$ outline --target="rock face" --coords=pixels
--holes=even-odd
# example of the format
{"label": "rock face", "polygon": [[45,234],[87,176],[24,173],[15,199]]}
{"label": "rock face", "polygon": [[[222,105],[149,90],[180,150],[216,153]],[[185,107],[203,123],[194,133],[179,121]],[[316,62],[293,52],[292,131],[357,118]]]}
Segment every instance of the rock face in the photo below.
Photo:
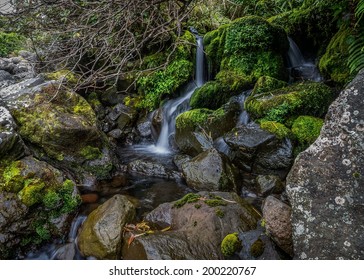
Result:
{"label": "rock face", "polygon": [[364,74],[362,70],[355,79],[347,87],[330,107],[323,128],[319,137],[309,148],[298,156],[287,178],[287,193],[292,206],[293,241],[295,258],[302,259],[364,259],[364,159],[364,101],[363,97],[364,91]]}
{"label": "rock face", "polygon": [[251,123],[247,125],[241,125],[235,128],[224,136],[225,141],[234,153],[234,162],[242,169],[248,172],[253,172],[257,174],[276,174],[283,178],[288,172],[293,160],[293,147],[289,139],[278,140],[276,136],[262,129],[256,123]]}
{"label": "rock face", "polygon": [[182,171],[188,186],[200,191],[204,190],[213,191],[230,191],[232,190],[239,191],[239,185],[237,172],[236,168],[232,165],[224,154],[219,153],[216,149],[212,148],[200,154],[191,160],[182,164]]}
{"label": "rock face", "polygon": [[84,256],[92,256],[101,259],[118,259],[120,256],[120,251],[122,243],[122,234],[125,224],[133,220],[135,213],[135,209],[131,202],[124,196],[120,195],[116,195],[100,206],[89,215],[83,225],[79,234],[79,240],[78,244],[81,252]]}
{"label": "rock face", "polygon": [[270,196],[265,199],[263,206],[263,218],[265,221],[266,229],[278,246],[282,249],[288,254],[292,256],[293,255],[292,240],[291,217],[291,208],[286,204],[282,202],[273,196]]}
{"label": "rock face", "polygon": [[157,163],[148,161],[140,160],[137,160],[130,162],[127,167],[128,172],[132,174],[139,174],[145,176],[161,178],[174,179],[180,179],[181,175],[177,172],[172,170],[167,169],[164,165]]}
{"label": "rock face", "polygon": [[226,235],[235,232],[245,232],[255,229],[258,219],[258,215],[250,205],[234,193],[220,192],[199,192],[201,193],[187,195],[190,199],[184,198],[174,203],[168,203],[162,204],[145,217],[145,221],[151,224],[157,225],[161,228],[172,227],[167,231],[157,231],[153,234],[137,237],[129,246],[124,243],[123,254],[123,259],[222,259],[223,257],[220,248],[221,243]]}

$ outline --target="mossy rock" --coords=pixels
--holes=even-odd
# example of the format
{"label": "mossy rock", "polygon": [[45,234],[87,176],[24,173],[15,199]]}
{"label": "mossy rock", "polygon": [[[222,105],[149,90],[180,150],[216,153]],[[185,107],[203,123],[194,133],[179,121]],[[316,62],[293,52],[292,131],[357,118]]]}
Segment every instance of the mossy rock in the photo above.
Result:
{"label": "mossy rock", "polygon": [[283,88],[283,87],[287,86],[287,82],[276,79],[269,76],[261,76],[257,81],[254,87],[253,91],[251,95],[253,96],[253,95],[271,91],[277,89]]}
{"label": "mossy rock", "polygon": [[221,246],[221,250],[222,254],[226,257],[230,257],[234,255],[241,247],[241,242],[238,237],[238,233],[231,233],[233,234],[228,234],[222,241]]}
{"label": "mossy rock", "polygon": [[75,85],[78,83],[79,79],[79,78],[76,74],[71,71],[66,69],[63,69],[58,71],[47,73],[44,74],[44,75],[47,80],[61,80],[65,79],[70,85]]}
{"label": "mossy rock", "polygon": [[267,121],[275,121],[283,124],[293,115],[310,115],[320,117],[324,115],[327,111],[328,107],[334,98],[332,90],[327,86],[321,83],[309,82],[305,82],[303,83],[295,84],[284,88],[263,93],[248,97],[245,103],[245,108],[250,114],[252,118],[257,119],[263,118]]}
{"label": "mossy rock", "polygon": [[286,69],[284,63],[284,56],[288,49],[288,42],[287,37],[283,29],[273,26],[262,18],[255,16],[248,16],[235,20],[230,24],[222,26],[217,30],[207,33],[204,39],[206,52],[208,57],[212,74],[216,76],[216,80],[223,85],[228,87],[231,91],[236,93],[242,90],[247,89],[252,87],[259,77],[264,76],[270,76],[284,81],[288,78]]}
{"label": "mossy rock", "polygon": [[306,148],[310,145],[317,139],[320,134],[321,129],[324,123],[324,120],[322,119],[309,116],[299,116],[294,122],[292,126],[292,131],[294,135],[302,149]]}
{"label": "mossy rock", "polygon": [[250,253],[254,258],[258,258],[263,254],[265,249],[265,245],[263,241],[259,238],[251,245],[250,249]]}
{"label": "mossy rock", "polygon": [[260,128],[269,132],[277,136],[278,139],[289,138],[289,139],[293,139],[294,137],[292,131],[284,125],[280,123],[273,121],[269,121],[261,120],[259,124],[260,124]]}
{"label": "mossy rock", "polygon": [[327,48],[325,53],[320,60],[319,67],[321,74],[327,79],[331,81],[340,86],[343,86],[347,83],[353,78],[350,74],[350,70],[348,66],[349,49],[350,41],[353,31],[349,28],[343,25],[339,31],[335,35],[331,40]]}
{"label": "mossy rock", "polygon": [[219,82],[215,81],[209,81],[199,88],[195,90],[190,100],[190,107],[193,109],[201,108],[205,108],[214,110],[217,109],[227,102],[230,96],[229,92],[227,88],[222,86]]}

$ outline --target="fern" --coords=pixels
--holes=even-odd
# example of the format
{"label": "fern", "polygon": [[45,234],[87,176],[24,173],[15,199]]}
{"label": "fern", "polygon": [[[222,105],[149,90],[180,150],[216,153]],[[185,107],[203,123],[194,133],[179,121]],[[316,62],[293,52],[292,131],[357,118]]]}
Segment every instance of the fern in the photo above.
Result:
{"label": "fern", "polygon": [[364,68],[364,23],[363,19],[364,13],[364,0],[358,0],[358,2],[355,11],[355,15],[357,19],[355,27],[356,29],[356,36],[353,37],[353,41],[349,47],[349,52],[348,65],[351,74],[356,73],[360,70]]}

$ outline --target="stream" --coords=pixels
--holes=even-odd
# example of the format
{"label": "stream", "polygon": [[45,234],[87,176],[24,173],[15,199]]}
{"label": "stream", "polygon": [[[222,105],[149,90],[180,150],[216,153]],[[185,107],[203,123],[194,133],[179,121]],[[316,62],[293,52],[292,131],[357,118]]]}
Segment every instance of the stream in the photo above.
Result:
{"label": "stream", "polygon": [[[163,203],[174,201],[193,191],[181,180],[170,180],[147,177],[139,175],[121,174],[111,180],[98,183],[97,191],[87,193],[93,196],[93,200],[82,204],[80,209],[72,223],[67,240],[54,240],[50,243],[45,245],[38,250],[27,255],[24,259],[84,259],[77,249],[77,238],[78,230],[89,214],[101,204],[116,194],[127,195],[136,206],[137,212],[137,221],[141,221],[144,215]],[[189,100],[196,88],[202,86],[206,81],[205,63],[202,37],[196,35],[197,48],[196,57],[195,79],[186,88],[185,93],[178,98],[167,101],[163,107],[163,120],[159,136],[155,143],[151,143],[129,146],[119,147],[118,154],[122,165],[126,165],[135,160],[142,160],[159,163],[171,170],[178,170],[174,164],[173,159],[177,152],[174,148],[175,119],[181,113],[189,110]],[[291,75],[291,81],[299,78],[307,80],[320,81],[321,77],[314,63],[306,60],[293,40],[289,37],[290,47],[288,54],[288,65]],[[244,110],[244,102],[251,92],[250,90],[242,93],[238,98],[241,108],[241,113],[237,125],[250,123],[249,114]],[[229,156],[230,149],[221,137],[214,141],[214,147],[219,151]],[[252,194],[242,194],[248,197]]]}

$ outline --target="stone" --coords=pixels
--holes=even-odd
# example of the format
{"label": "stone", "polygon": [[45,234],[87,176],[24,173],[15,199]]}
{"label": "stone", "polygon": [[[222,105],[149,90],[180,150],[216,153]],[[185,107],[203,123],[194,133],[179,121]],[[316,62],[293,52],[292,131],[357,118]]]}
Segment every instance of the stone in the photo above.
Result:
{"label": "stone", "polygon": [[9,159],[14,160],[20,158],[26,154],[27,149],[23,141],[20,136],[16,131],[17,127],[14,120],[9,111],[5,108],[0,106],[0,158],[5,159]]}
{"label": "stone", "polygon": [[122,235],[124,226],[135,218],[135,209],[131,202],[123,195],[115,195],[100,206],[89,215],[84,223],[78,236],[78,245],[81,253],[86,257],[92,256],[98,259],[120,259],[120,252],[122,244]]}
{"label": "stone", "polygon": [[173,163],[175,164],[179,171],[182,171],[182,165],[187,162],[191,160],[193,158],[188,155],[182,154],[178,154],[176,155],[175,155],[173,159]]}
{"label": "stone", "polygon": [[224,136],[224,140],[230,148],[233,155],[233,162],[244,171],[264,175],[271,174],[280,176],[283,180],[288,173],[293,162],[293,147],[291,142],[288,138],[279,139],[274,135],[262,129],[256,123],[250,123],[246,125],[241,125],[233,129]]}
{"label": "stone", "polygon": [[15,79],[14,78],[9,72],[2,70],[0,70],[0,88],[6,87],[10,85],[15,83]]}
{"label": "stone", "polygon": [[145,117],[139,119],[137,122],[136,128],[139,135],[144,138],[147,138],[152,136],[152,132],[151,127],[152,124],[149,116],[145,116]]}
{"label": "stone", "polygon": [[188,186],[199,191],[205,190],[212,191],[233,191],[239,192],[239,177],[236,169],[224,154],[219,153],[216,149],[212,148],[203,152],[189,161],[182,164],[182,169],[183,175],[186,180]]}
{"label": "stone", "polygon": [[[146,259],[150,260],[173,259],[194,259],[198,260],[209,259],[223,259],[220,247],[221,242],[227,234],[240,231],[243,232],[255,229],[258,219],[258,215],[252,207],[235,193],[221,192],[200,192],[195,194],[202,199],[197,199],[193,202],[184,204],[180,201],[162,204],[146,216],[144,220],[149,224],[155,225],[160,229],[166,229],[169,225],[171,228],[165,231],[155,230],[154,233],[138,237],[128,246],[124,241],[123,252],[123,259]],[[207,201],[215,201],[216,205],[210,204],[211,206],[204,202],[204,198]],[[125,242],[129,239],[131,235],[126,235]]]}
{"label": "stone", "polygon": [[282,193],[284,189],[284,185],[280,178],[278,176],[272,175],[258,175],[255,179],[256,185],[256,189],[257,193],[264,197],[265,197],[271,194],[278,194]]}
{"label": "stone", "polygon": [[307,149],[298,156],[287,178],[286,189],[292,208],[293,246],[296,259],[364,259],[364,159],[364,102],[363,98],[364,90],[364,71],[361,71],[351,83],[342,91],[337,99],[332,103],[326,116],[325,122],[318,139]]}
{"label": "stone", "polygon": [[176,172],[177,171],[170,170],[163,165],[159,163],[149,161],[141,160],[136,160],[131,162],[130,162],[127,167],[128,172],[132,174],[137,174],[150,177],[162,178],[171,179],[180,179],[181,177],[180,173]]}
{"label": "stone", "polygon": [[293,255],[292,239],[291,216],[291,207],[279,200],[273,196],[268,196],[265,200],[263,204],[262,210],[263,214],[263,218],[265,222],[265,226],[267,231],[279,247],[292,257]]}

